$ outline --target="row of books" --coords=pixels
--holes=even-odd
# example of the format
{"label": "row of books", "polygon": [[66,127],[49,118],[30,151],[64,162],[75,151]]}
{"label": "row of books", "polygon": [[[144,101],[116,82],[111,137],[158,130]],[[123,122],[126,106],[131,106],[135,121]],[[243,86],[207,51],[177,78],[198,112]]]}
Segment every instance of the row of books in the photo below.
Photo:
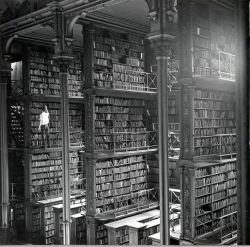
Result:
{"label": "row of books", "polygon": [[134,166],[127,165],[119,167],[102,169],[97,169],[96,171],[97,181],[105,181],[107,182],[117,180],[126,179],[138,176],[141,176],[145,174],[147,170],[143,169],[146,166],[142,163],[143,164],[138,163],[138,165],[132,165]]}
{"label": "row of books", "polygon": [[234,108],[235,110],[235,106],[233,100],[232,102],[224,101],[219,101],[211,99],[195,99],[194,102],[194,108],[203,108],[217,110],[232,111],[230,112],[235,113]]}
{"label": "row of books", "polygon": [[234,117],[233,113],[232,115],[230,110],[229,114],[230,113],[229,115],[228,112],[222,110],[222,111],[215,110],[209,109],[195,109],[194,113],[194,117],[197,118],[202,118],[219,119],[217,118],[226,119],[233,119]]}
{"label": "row of books", "polygon": [[236,169],[236,163],[235,161],[233,162],[229,162],[225,164],[211,167],[211,173],[213,174],[217,173],[221,173],[234,170]]}
{"label": "row of books", "polygon": [[229,102],[234,103],[236,98],[234,93],[225,92],[221,91],[209,90],[195,89],[194,94],[194,98],[197,99],[208,99],[220,101]]}
{"label": "row of books", "polygon": [[99,104],[104,105],[106,104],[116,106],[121,106],[138,107],[143,107],[145,106],[145,102],[144,100],[134,99],[127,99],[112,97],[95,97],[95,104]]}
{"label": "row of books", "polygon": [[125,165],[133,163],[141,162],[144,161],[144,156],[140,155],[138,156],[132,156],[119,159],[112,159],[105,161],[98,161],[100,162],[96,163],[96,167],[97,169],[102,168],[107,168],[114,165],[115,166]]}
{"label": "row of books", "polygon": [[110,34],[109,36],[96,34],[94,37],[95,41],[101,43],[107,44],[113,46],[120,46],[125,48],[129,48],[129,44],[134,45],[142,46],[143,44],[143,38],[135,35],[131,36],[128,39],[127,37],[125,38],[120,35],[118,37],[118,34]]}
{"label": "row of books", "polygon": [[215,127],[217,126],[204,127],[200,127],[196,126],[194,130],[194,136],[197,137],[208,137],[220,134],[235,134],[236,132],[236,127],[225,127],[221,126]]}
{"label": "row of books", "polygon": [[205,128],[212,127],[216,128],[221,127],[223,128],[234,127],[236,126],[236,123],[234,119],[222,119],[224,118],[218,119],[205,119],[201,117],[199,118],[201,119],[195,119],[194,122],[194,127],[203,127]]}
{"label": "row of books", "polygon": [[9,115],[8,117],[9,121],[8,134],[9,144],[15,146],[23,146],[24,144],[24,107],[23,103],[19,102],[15,102],[17,103],[12,103],[9,107]]}
{"label": "row of books", "polygon": [[225,145],[211,146],[199,147],[195,147],[194,151],[195,155],[195,156],[210,155],[216,154],[218,155],[229,154],[236,153],[236,144],[232,145],[230,143],[229,145]]}

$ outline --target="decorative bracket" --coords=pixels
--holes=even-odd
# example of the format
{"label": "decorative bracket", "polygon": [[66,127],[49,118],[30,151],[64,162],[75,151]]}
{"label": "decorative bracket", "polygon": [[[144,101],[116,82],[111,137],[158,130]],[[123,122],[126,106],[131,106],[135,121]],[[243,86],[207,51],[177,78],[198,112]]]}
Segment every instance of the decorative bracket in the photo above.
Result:
{"label": "decorative bracket", "polygon": [[68,26],[67,32],[67,36],[73,38],[73,27],[74,25],[80,17],[86,17],[88,13],[84,11],[79,14],[73,17],[72,18],[69,23]]}
{"label": "decorative bracket", "polygon": [[11,45],[15,38],[16,40],[18,37],[18,35],[14,34],[16,35],[11,36],[7,41],[5,47],[5,52],[6,54],[10,54],[10,49]]}
{"label": "decorative bracket", "polygon": [[[161,1],[155,0],[145,0],[149,8],[149,12],[147,18],[148,16],[149,20],[155,23],[159,21],[160,15],[166,15],[167,18],[166,19],[169,23],[173,24],[176,19],[177,11],[177,0],[159,0]],[[166,7],[161,7],[164,6]]]}
{"label": "decorative bracket", "polygon": [[149,12],[147,16],[148,19],[153,22],[157,22],[158,20],[158,15],[157,11],[151,11],[153,12]]}

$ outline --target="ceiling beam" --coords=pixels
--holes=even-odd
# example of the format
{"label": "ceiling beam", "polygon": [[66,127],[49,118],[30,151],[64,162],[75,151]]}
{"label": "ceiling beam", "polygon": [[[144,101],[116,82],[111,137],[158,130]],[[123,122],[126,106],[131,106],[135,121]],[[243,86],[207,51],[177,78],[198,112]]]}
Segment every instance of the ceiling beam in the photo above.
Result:
{"label": "ceiling beam", "polygon": [[132,32],[143,35],[148,34],[150,30],[150,27],[146,25],[142,25],[131,21],[119,18],[106,14],[97,11],[97,12],[87,15],[79,20],[78,23],[83,25],[86,23],[91,22],[97,25],[97,26],[109,28],[109,27],[113,29],[122,30],[126,32]]}

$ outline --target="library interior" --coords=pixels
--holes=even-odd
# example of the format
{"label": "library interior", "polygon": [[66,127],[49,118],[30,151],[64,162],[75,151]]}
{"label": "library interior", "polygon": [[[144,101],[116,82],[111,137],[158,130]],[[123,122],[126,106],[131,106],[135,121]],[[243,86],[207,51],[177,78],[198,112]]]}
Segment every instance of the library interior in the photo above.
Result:
{"label": "library interior", "polygon": [[248,94],[249,2],[244,0],[17,0],[0,1],[0,229],[0,244],[21,245],[243,245],[250,244],[250,179],[249,156],[249,101]]}

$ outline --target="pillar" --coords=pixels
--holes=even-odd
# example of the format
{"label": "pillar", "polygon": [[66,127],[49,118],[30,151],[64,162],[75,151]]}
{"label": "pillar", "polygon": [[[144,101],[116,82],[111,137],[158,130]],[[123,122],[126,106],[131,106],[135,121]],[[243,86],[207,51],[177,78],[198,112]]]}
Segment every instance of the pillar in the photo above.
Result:
{"label": "pillar", "polygon": [[47,5],[53,13],[53,21],[55,34],[56,34],[53,40],[55,44],[55,54],[54,58],[59,67],[60,71],[61,91],[61,111],[62,133],[62,171],[63,193],[63,245],[70,245],[70,222],[71,218],[70,205],[70,177],[69,154],[69,146],[70,142],[69,131],[69,108],[68,85],[68,78],[69,74],[68,71],[70,63],[73,59],[72,54],[72,45],[73,39],[70,39],[70,42],[67,42],[67,32],[68,28],[67,19],[63,12],[63,10],[60,5],[60,0],[56,0]]}
{"label": "pillar", "polygon": [[[0,196],[1,213],[0,218],[1,222],[0,237],[0,241],[3,245],[7,240],[7,236],[9,225],[9,177],[8,154],[8,139],[7,132],[8,134],[7,109],[7,85],[11,78],[11,68],[10,63],[7,56],[4,56],[0,51],[0,57],[1,55],[0,62],[1,66],[0,67],[0,107],[1,111],[0,118],[0,177],[1,175],[0,181],[1,191]],[[0,48],[2,48],[2,40],[0,36]]]}
{"label": "pillar", "polygon": [[57,60],[60,69],[61,91],[61,110],[62,132],[62,170],[63,192],[63,245],[70,245],[70,218],[71,220],[70,211],[70,182],[69,147],[69,110],[68,87],[68,71],[69,65],[71,60],[65,59],[58,56]]}
{"label": "pillar", "polygon": [[161,211],[160,218],[161,245],[170,245],[169,200],[169,181],[168,177],[169,173],[168,156],[168,85],[170,82],[168,76],[168,60],[171,54],[172,48],[171,43],[175,40],[176,27],[174,24],[176,17],[176,10],[175,1],[165,0],[160,1],[154,0],[146,0],[149,7],[150,29],[150,33],[147,35],[153,47],[156,55],[157,67],[157,72],[158,76],[157,81],[158,107],[158,138],[159,160],[159,165],[160,211]]}
{"label": "pillar", "polygon": [[237,30],[236,37],[238,38],[236,48],[237,48],[236,55],[236,76],[237,92],[236,101],[237,135],[237,189],[239,193],[237,193],[238,198],[237,205],[237,244],[240,245],[250,245],[250,237],[249,233],[250,229],[250,183],[249,178],[250,174],[249,163],[249,75],[248,68],[249,54],[246,49],[249,49],[249,43],[247,35],[248,34],[249,10],[249,2],[245,0],[241,1],[234,1],[235,5],[235,21],[236,26],[235,30]]}

